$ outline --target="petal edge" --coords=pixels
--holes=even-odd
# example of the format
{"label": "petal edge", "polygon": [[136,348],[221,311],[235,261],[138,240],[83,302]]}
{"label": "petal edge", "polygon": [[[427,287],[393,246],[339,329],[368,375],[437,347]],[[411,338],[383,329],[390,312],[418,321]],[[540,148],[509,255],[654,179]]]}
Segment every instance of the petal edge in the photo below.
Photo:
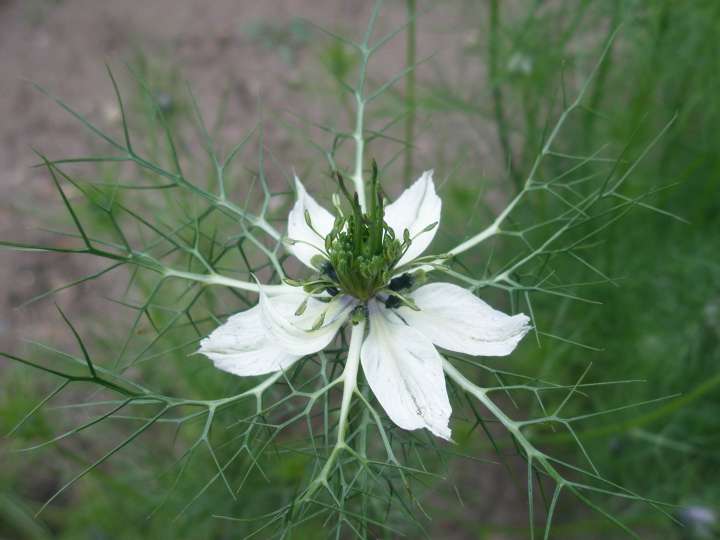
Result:
{"label": "petal edge", "polygon": [[[305,265],[312,268],[311,259],[316,255],[321,254],[324,249],[324,239],[334,226],[334,216],[310,196],[299,178],[295,175],[295,186],[297,194],[297,198],[288,216],[287,238],[296,242],[288,245],[288,250]],[[312,227],[308,226],[305,215],[306,210],[309,214]]]}
{"label": "petal edge", "polygon": [[[405,228],[409,231],[410,237],[414,239],[408,250],[398,263],[399,266],[409,263],[423,253],[431,243],[439,226],[441,215],[442,201],[437,195],[433,179],[433,170],[427,170],[392,203],[385,208],[385,221],[394,230],[396,237],[402,239]],[[422,232],[433,223],[438,223],[432,230]]]}
{"label": "petal edge", "polygon": [[397,312],[407,323],[429,338],[434,344],[448,350],[478,356],[505,356],[511,353],[530,329],[529,319],[525,314],[508,315],[495,309],[466,289],[449,283],[432,283],[419,288],[410,295],[421,311],[415,311],[405,307],[399,308]]}
{"label": "petal edge", "polygon": [[378,401],[392,421],[400,427],[407,430],[426,428],[439,437],[449,440],[451,436],[449,425],[451,407],[447,393],[441,357],[431,342],[414,329],[397,320],[393,320],[383,311],[388,309],[372,300],[369,305],[370,330],[361,348],[361,361],[366,379]]}
{"label": "petal edge", "polygon": [[259,305],[248,310],[235,314],[201,341],[197,352],[209,358],[218,369],[240,376],[253,376],[262,375],[286,369],[301,357],[290,353],[275,344],[267,335],[261,321],[261,315]]}

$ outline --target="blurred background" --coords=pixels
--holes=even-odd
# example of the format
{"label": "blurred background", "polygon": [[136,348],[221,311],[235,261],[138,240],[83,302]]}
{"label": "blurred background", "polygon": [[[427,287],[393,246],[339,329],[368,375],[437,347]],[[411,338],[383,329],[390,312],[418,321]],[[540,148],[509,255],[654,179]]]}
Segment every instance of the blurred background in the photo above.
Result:
{"label": "blurred background", "polygon": [[[588,91],[583,110],[558,137],[560,145],[580,155],[615,148],[632,163],[675,116],[668,131],[635,167],[623,189],[627,197],[656,191],[649,202],[663,212],[638,207],[605,229],[584,259],[609,278],[582,290],[596,305],[549,297],[536,302],[534,317],[555,340],[525,344],[509,362],[516,371],[571,385],[591,362],[593,381],[644,379],[644,384],[603,388],[572,405],[577,415],[676,394],[666,401],[601,417],[578,430],[602,475],[649,498],[670,502],[678,524],[644,506],[610,500],[613,513],[645,538],[720,539],[720,195],[720,48],[720,3],[716,0],[498,0],[433,2],[388,0],[379,19],[379,35],[401,26],[415,12],[414,34],[400,33],[371,64],[371,80],[383,82],[417,60],[427,59],[369,112],[371,125],[380,126],[405,111],[391,133],[411,146],[378,144],[368,154],[394,163],[384,188],[393,195],[423,170],[433,167],[440,181],[446,224],[437,239],[438,252],[486,225],[521,186],[566,90],[572,98],[615,29],[620,28]],[[98,142],[73,117],[27,82],[38,83],[105,128],[118,130],[120,114],[104,64],[117,74],[127,105],[139,118],[149,110],[140,93],[128,83],[126,65],[144,77],[174,127],[181,131],[193,121],[186,80],[208,118],[222,117],[217,137],[230,145],[265,118],[265,144],[284,168],[296,167],[316,190],[328,186],[321,155],[308,142],[301,119],[351,125],[352,107],[338,83],[358,67],[351,51],[319,32],[314,24],[359,40],[373,4],[367,1],[275,0],[271,2],[170,0],[107,2],[88,0],[0,0],[0,186],[0,238],[13,241],[58,242],[45,228],[62,228],[69,222],[45,169],[33,168],[36,147],[53,159],[100,152]],[[60,433],[55,411],[45,410],[21,430],[0,442],[0,539],[235,538],[244,536],[241,526],[210,519],[224,494],[210,490],[200,509],[168,525],[174,514],[146,517],[172,478],[157,478],[169,464],[166,447],[152,438],[89,475],[36,518],[32,515],[54,491],[97,454],[96,433],[80,435],[32,453],[13,452]],[[430,538],[528,538],[526,490],[501,467],[462,462],[449,465],[448,480],[429,489]],[[23,304],[86,273],[94,262],[75,257],[2,251],[0,269],[0,349],[14,354],[26,350],[30,338],[61,349],[73,347],[73,338],[49,299]],[[97,353],[117,347],[115,324],[106,297],[119,286],[107,280],[67,289],[54,297],[83,333],[91,336]],[[0,431],[7,434],[58,382],[5,361],[0,364]],[[572,501],[557,520],[553,538],[622,538],[624,533]],[[459,442],[463,452],[493,458],[494,450],[480,432]],[[567,436],[549,433],[541,442],[558,455],[578,451]],[[566,283],[592,282],[585,264],[563,267]],[[547,200],[522,207],[518,221],[543,220]],[[276,496],[258,482],[257,513],[271,510]],[[298,477],[297,465],[290,462],[273,473],[279,486]],[[191,382],[163,382],[166,393],[195,391]],[[114,170],[100,167],[96,174],[112,180]],[[218,397],[224,385],[201,388]],[[198,489],[174,495],[188,502]],[[518,408],[531,412],[536,404],[519,402]]]}

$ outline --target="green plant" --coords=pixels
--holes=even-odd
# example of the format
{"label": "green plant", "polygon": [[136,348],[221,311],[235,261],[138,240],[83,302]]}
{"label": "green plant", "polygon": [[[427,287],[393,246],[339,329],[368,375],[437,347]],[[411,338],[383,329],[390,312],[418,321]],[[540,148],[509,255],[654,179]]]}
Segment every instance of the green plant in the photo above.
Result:
{"label": "green plant", "polygon": [[[28,417],[68,390],[86,382],[93,390],[72,408],[104,411],[38,446],[61,441],[111,421],[128,422],[121,437],[62,486],[48,502],[150,431],[171,426],[182,446],[171,490],[183,482],[202,454],[207,460],[193,480],[199,483],[194,496],[180,504],[180,514],[202,510],[203,496],[218,484],[226,490],[225,503],[208,512],[261,535],[305,534],[315,523],[330,523],[329,534],[366,536],[393,535],[397,529],[421,528],[423,485],[437,481],[437,472],[454,451],[427,434],[403,433],[384,418],[357,370],[358,343],[365,329],[362,321],[334,345],[260,381],[228,380],[212,370],[197,370],[201,359],[186,357],[226,315],[253,304],[253,293],[278,287],[291,268],[277,217],[289,193],[284,183],[270,181],[266,168],[278,160],[264,149],[262,124],[221,157],[191,93],[189,99],[207,161],[207,169],[181,151],[177,131],[143,77],[137,81],[165,138],[162,148],[134,135],[115,80],[110,72],[122,117],[122,135],[116,138],[57,100],[112,150],[114,154],[52,160],[41,156],[75,227],[73,247],[2,242],[5,248],[93,256],[108,264],[69,285],[86,283],[120,269],[127,271],[128,291],[114,303],[135,313],[112,358],[97,358],[64,314],[59,313],[76,339],[79,353],[71,354],[45,346],[42,360],[6,354],[12,360],[62,378],[62,382]],[[471,291],[505,292],[513,311],[526,308],[532,317],[537,341],[576,343],[576,339],[549,331],[535,315],[539,303],[546,313],[568,301],[586,301],[577,291],[584,284],[563,281],[563,269],[584,266],[602,283],[614,282],[586,254],[597,247],[596,239],[637,208],[658,211],[649,200],[659,189],[627,193],[627,180],[670,125],[664,125],[643,149],[628,148],[618,156],[609,157],[602,146],[577,155],[558,147],[559,135],[574,122],[586,122],[585,102],[613,40],[611,35],[600,60],[577,89],[566,89],[559,107],[545,111],[554,117],[525,173],[513,165],[516,192],[509,202],[483,229],[426,261],[428,272],[440,273]],[[595,413],[567,413],[572,403],[603,383],[585,382],[586,368],[571,383],[550,383],[541,377],[510,373],[466,357],[447,354],[443,364],[463,431],[482,429],[503,456],[477,404],[508,431],[514,448],[525,460],[531,536],[535,530],[539,490],[543,492],[546,515],[542,535],[550,536],[561,495],[568,491],[629,533],[629,528],[596,501],[596,496],[609,495],[663,509],[663,505],[623,488],[600,473],[576,433],[575,423],[626,407],[600,408]],[[334,70],[336,82],[349,93],[355,116],[352,130],[321,126],[333,139],[329,149],[305,138],[324,157],[329,178],[344,173],[355,188],[358,208],[366,208],[366,155],[375,143],[393,141],[387,130],[408,111],[389,117],[379,128],[368,125],[368,109],[417,66],[413,62],[388,81],[368,89],[368,64],[403,28],[373,40],[379,2],[361,42],[331,36],[357,54],[358,82],[349,85],[343,66]],[[130,170],[143,182],[96,182],[67,171],[78,164],[111,166],[118,177]],[[514,395],[528,395],[539,407],[526,419],[512,419],[503,406]],[[580,462],[554,456],[540,444],[557,436],[571,440]],[[270,484],[246,506],[233,504],[238,494],[264,479]],[[251,181],[234,182],[240,156],[255,144],[255,162],[241,175]],[[494,98],[498,127],[504,122],[502,100]],[[380,178],[391,177],[391,159],[379,167]],[[459,213],[448,218],[451,225],[468,216]],[[621,386],[635,382],[625,377],[611,384]],[[202,398],[219,392],[230,397]],[[538,213],[519,210],[538,207]]]}

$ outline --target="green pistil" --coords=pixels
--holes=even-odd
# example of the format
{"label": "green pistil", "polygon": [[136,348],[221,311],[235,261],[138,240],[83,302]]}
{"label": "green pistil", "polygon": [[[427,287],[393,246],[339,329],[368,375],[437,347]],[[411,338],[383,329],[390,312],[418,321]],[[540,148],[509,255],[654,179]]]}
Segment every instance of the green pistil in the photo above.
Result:
{"label": "green pistil", "polygon": [[[394,231],[384,220],[385,207],[378,178],[378,168],[373,160],[368,210],[364,212],[359,203],[357,194],[349,192],[341,173],[335,173],[341,192],[349,204],[349,211],[343,209],[337,196],[332,199],[337,212],[333,228],[325,238],[324,252],[313,257],[311,264],[318,272],[317,278],[303,282],[286,280],[290,285],[302,286],[304,291],[320,300],[327,301],[339,294],[346,294],[364,302],[380,294],[388,308],[407,306],[413,309],[418,309],[407,294],[418,282],[424,280],[424,274],[414,263],[403,266],[404,273],[398,276],[396,267],[412,242],[408,229],[404,230],[402,238],[397,238]],[[305,218],[309,227],[315,231],[310,216],[307,212]],[[304,311],[304,305],[298,309],[299,314]]]}
{"label": "green pistil", "polygon": [[390,282],[393,270],[409,246],[408,238],[396,239],[394,231],[384,222],[384,206],[378,180],[378,169],[373,161],[370,199],[368,211],[363,213],[356,194],[350,194],[342,176],[337,172],[337,179],[341,191],[350,204],[350,212],[339,214],[336,218],[333,230],[326,236],[325,245],[329,266],[320,268],[323,276],[336,283],[336,288],[362,301],[370,299]]}

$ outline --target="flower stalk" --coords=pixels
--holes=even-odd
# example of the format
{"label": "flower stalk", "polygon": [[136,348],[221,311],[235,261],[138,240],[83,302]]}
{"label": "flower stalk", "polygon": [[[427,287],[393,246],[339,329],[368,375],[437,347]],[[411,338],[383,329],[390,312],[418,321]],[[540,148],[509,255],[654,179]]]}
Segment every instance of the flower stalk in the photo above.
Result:
{"label": "flower stalk", "polygon": [[357,389],[357,379],[360,362],[360,354],[366,327],[366,320],[362,319],[352,326],[349,347],[345,367],[341,376],[343,384],[343,390],[338,418],[337,436],[335,444],[318,476],[311,482],[301,500],[303,502],[309,501],[320,486],[326,485],[328,477],[340,453],[347,448],[345,437],[347,433],[349,421],[349,415],[351,408],[353,395]]}

